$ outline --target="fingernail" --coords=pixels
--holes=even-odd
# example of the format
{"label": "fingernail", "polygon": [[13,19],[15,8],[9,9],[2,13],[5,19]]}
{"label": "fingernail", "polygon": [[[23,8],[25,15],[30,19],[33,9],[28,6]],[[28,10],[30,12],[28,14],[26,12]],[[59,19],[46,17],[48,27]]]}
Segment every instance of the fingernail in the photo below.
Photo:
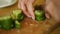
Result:
{"label": "fingernail", "polygon": [[46,16],[49,20],[50,18],[50,17],[47,13]]}
{"label": "fingernail", "polygon": [[30,17],[34,20],[36,19],[34,17]]}

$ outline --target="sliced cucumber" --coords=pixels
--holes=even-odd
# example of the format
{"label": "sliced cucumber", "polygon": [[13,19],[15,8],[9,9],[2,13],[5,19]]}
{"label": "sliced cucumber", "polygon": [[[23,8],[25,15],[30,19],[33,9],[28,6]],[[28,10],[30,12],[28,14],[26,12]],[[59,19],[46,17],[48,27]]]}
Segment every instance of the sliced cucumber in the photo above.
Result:
{"label": "sliced cucumber", "polygon": [[23,15],[21,10],[13,10],[13,14],[12,12],[13,19],[20,21],[22,20],[24,16]]}
{"label": "sliced cucumber", "polygon": [[12,16],[3,16],[5,17],[0,17],[0,25],[2,29],[8,30],[12,29],[13,25],[13,21],[11,17]]}

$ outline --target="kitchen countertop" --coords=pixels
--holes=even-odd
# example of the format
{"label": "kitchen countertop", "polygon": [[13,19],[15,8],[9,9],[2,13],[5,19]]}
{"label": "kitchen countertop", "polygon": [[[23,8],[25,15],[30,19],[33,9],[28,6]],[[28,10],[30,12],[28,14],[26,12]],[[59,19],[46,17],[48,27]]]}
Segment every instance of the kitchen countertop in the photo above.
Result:
{"label": "kitchen countertop", "polygon": [[[25,25],[22,27],[22,29],[21,29],[22,31],[19,34],[21,33],[21,34],[23,34],[23,32],[27,34],[30,33],[30,34],[47,34],[50,33],[51,31],[54,30],[54,28],[55,28],[58,26],[54,20],[51,19],[51,20],[48,20],[46,19],[46,21],[43,22],[41,22],[39,24],[38,23],[37,24],[33,22],[33,20],[29,18],[26,18],[22,21],[22,25]],[[12,11],[12,10],[14,10],[14,9],[18,9],[17,6],[18,3],[13,4],[15,5],[9,6],[9,7],[2,8],[0,9],[0,15],[3,15],[6,14]],[[13,31],[6,31],[4,33],[1,30],[0,31],[1,34],[7,33],[6,34],[16,34],[15,32],[16,32],[16,30]],[[33,26],[31,27],[31,25],[28,26],[25,23],[29,24],[30,22],[33,22],[33,23],[31,23]],[[34,5],[36,5],[36,4],[39,5],[38,1],[39,2],[39,0],[35,2],[35,4]],[[29,22],[27,23],[27,19]],[[36,29],[36,25],[38,25]],[[28,31],[26,31],[27,29]],[[42,3],[39,3],[42,4]],[[13,33],[10,33],[13,32]],[[24,22],[26,22],[24,23]],[[25,28],[25,27],[27,27]],[[39,31],[37,32],[37,31]],[[27,33],[27,32],[29,32]],[[37,3],[38,3],[38,4]],[[43,3],[44,4],[44,3]],[[25,20],[26,19],[26,20]],[[28,19],[29,19],[29,20]],[[24,24],[23,24],[24,23]],[[33,23],[34,23],[34,24]],[[31,28],[30,28],[31,27]],[[59,28],[60,29],[60,28]],[[4,31],[4,30],[3,31]],[[24,30],[25,30],[25,31]],[[26,32],[25,31],[26,31]],[[33,32],[33,33],[32,33]],[[17,34],[18,34],[18,33]]]}

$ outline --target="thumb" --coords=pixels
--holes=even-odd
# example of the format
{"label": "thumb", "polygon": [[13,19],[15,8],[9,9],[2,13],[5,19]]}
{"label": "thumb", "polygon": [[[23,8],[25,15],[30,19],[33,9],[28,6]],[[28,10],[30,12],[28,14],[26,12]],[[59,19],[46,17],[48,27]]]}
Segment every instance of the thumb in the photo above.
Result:
{"label": "thumb", "polygon": [[50,17],[48,13],[45,13],[46,18],[49,19],[50,19]]}

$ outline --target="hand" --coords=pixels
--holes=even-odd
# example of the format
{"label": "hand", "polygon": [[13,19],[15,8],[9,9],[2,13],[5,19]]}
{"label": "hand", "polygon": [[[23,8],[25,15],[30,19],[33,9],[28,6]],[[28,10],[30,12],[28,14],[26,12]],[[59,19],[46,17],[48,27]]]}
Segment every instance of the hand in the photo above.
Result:
{"label": "hand", "polygon": [[34,21],[35,17],[34,14],[33,10],[34,12],[33,4],[34,0],[19,0],[18,4],[18,8],[22,9],[24,14],[28,17],[31,17]]}
{"label": "hand", "polygon": [[[49,2],[48,4],[47,2],[46,9],[47,10],[45,15],[46,15],[47,18],[53,18],[58,22],[60,22],[60,8],[59,10],[60,5],[58,8],[58,5],[54,4],[53,2]],[[56,1],[56,3],[57,3],[57,2]]]}

